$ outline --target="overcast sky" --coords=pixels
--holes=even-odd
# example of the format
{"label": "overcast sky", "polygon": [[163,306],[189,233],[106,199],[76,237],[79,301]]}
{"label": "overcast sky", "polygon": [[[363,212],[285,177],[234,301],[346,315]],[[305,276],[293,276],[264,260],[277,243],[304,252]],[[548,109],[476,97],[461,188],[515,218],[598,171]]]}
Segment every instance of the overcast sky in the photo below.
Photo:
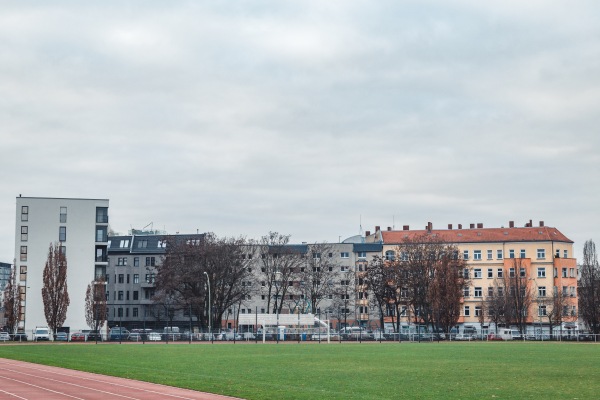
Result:
{"label": "overcast sky", "polygon": [[174,233],[214,232],[218,235],[257,238],[271,230],[292,235],[292,242],[337,241],[377,226],[423,228],[430,220],[435,228],[480,222],[490,228],[543,220],[575,241],[578,257],[586,238],[600,242],[600,1],[360,1],[104,1],[100,2],[38,1],[0,2],[0,136],[1,142],[0,261],[11,262],[14,256],[15,198],[19,196],[109,198],[111,228],[122,233],[148,225]]}

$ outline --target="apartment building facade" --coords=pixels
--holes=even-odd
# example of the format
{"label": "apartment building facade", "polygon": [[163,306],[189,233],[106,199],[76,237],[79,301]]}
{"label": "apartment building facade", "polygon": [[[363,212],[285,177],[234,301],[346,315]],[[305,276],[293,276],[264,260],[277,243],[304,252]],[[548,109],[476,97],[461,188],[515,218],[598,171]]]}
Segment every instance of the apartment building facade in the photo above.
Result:
{"label": "apartment building facade", "polygon": [[29,334],[37,326],[47,326],[42,298],[43,273],[50,245],[59,244],[67,259],[67,282],[70,301],[64,326],[74,330],[87,328],[85,316],[85,297],[87,286],[95,277],[104,275],[107,267],[108,215],[109,199],[24,197],[18,196],[16,200],[15,255],[15,263],[20,291],[20,313],[18,327]]}
{"label": "apartment building facade", "polygon": [[[549,300],[555,293],[560,292],[566,297],[564,307],[561,311],[564,322],[573,326],[577,320],[577,280],[578,274],[576,260],[573,256],[573,242],[557,229],[545,226],[543,220],[535,227],[530,220],[524,227],[518,227],[511,221],[506,228],[484,228],[482,224],[470,224],[468,229],[459,224],[457,230],[451,225],[446,229],[433,229],[431,222],[423,230],[411,230],[407,225],[400,231],[390,229],[382,230],[377,226],[373,234],[367,233],[366,242],[382,243],[384,256],[394,253],[400,244],[406,241],[415,240],[424,235],[458,247],[460,255],[466,262],[467,268],[464,272],[468,282],[463,291],[462,310],[458,324],[471,326],[478,330],[485,331],[495,327],[485,316],[485,299],[497,290],[498,282],[507,277],[520,276],[527,285],[527,289],[531,295],[531,303],[526,313],[526,322],[532,326],[545,327],[550,323],[547,317],[552,307]],[[408,314],[400,317],[406,323],[410,323]]]}

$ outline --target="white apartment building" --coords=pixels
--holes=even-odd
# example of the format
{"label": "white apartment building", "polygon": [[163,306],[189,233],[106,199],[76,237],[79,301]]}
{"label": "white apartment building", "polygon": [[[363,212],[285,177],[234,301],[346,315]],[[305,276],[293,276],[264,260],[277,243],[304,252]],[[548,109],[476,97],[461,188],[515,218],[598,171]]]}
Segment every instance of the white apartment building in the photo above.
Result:
{"label": "white apartment building", "polygon": [[42,298],[43,273],[50,245],[59,242],[66,255],[68,268],[67,281],[70,302],[64,327],[69,327],[71,331],[82,329],[86,329],[85,310],[85,297],[87,286],[96,276],[105,276],[107,264],[108,214],[109,199],[20,197],[16,197],[15,255],[15,267],[19,275],[21,302],[19,327],[29,335],[36,326],[47,326]]}

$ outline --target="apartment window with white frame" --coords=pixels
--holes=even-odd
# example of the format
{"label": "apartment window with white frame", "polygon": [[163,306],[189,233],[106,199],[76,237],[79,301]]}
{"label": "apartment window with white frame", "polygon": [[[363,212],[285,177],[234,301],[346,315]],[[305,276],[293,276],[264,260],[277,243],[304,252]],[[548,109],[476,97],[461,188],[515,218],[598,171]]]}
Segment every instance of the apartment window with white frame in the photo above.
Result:
{"label": "apartment window with white frame", "polygon": [[491,250],[487,250],[487,258],[488,260],[492,260],[493,258],[493,251]]}
{"label": "apartment window with white frame", "polygon": [[514,257],[515,259],[515,253],[514,249],[510,249],[509,252],[509,258],[513,259]]}
{"label": "apartment window with white frame", "polygon": [[503,251],[502,249],[498,249],[497,252],[497,259],[503,259]]}
{"label": "apartment window with white frame", "polygon": [[511,267],[510,269],[509,267],[509,277],[513,278],[514,276],[515,278],[515,268]]}
{"label": "apartment window with white frame", "polygon": [[468,250],[464,250],[463,253],[463,258],[464,260],[468,260],[469,258],[469,252]]}
{"label": "apartment window with white frame", "polygon": [[474,250],[473,255],[473,259],[476,260],[481,260],[482,258],[481,250]]}
{"label": "apartment window with white frame", "polygon": [[138,284],[139,282],[139,274],[134,274],[133,277],[133,282],[134,284]]}
{"label": "apartment window with white frame", "polygon": [[487,278],[493,278],[493,270],[492,268],[488,268],[487,271]]}
{"label": "apartment window with white frame", "polygon": [[564,250],[563,254],[563,258],[568,258],[568,250]]}
{"label": "apartment window with white frame", "polygon": [[522,277],[526,277],[526,269],[524,268],[520,268],[519,273],[521,278]]}
{"label": "apartment window with white frame", "polygon": [[481,306],[475,306],[475,316],[477,317],[481,316],[482,309]]}
{"label": "apartment window with white frame", "polygon": [[494,289],[491,285],[490,287],[489,285],[488,290],[487,296],[491,296],[490,297],[494,295]]}
{"label": "apartment window with white frame", "polygon": [[479,279],[482,278],[482,270],[480,268],[476,268],[475,270],[474,268],[474,277],[475,279]]}
{"label": "apartment window with white frame", "polygon": [[341,258],[349,258],[349,252],[341,252],[340,255]]}
{"label": "apartment window with white frame", "polygon": [[567,278],[568,277],[567,274],[567,268],[562,268],[562,276],[563,278]]}
{"label": "apartment window with white frame", "polygon": [[503,278],[503,268],[498,268],[497,271],[497,277],[499,278]]}
{"label": "apartment window with white frame", "polygon": [[358,258],[361,259],[365,259],[366,257],[366,252],[362,251],[363,252],[358,252]]}
{"label": "apartment window with white frame", "polygon": [[482,288],[480,287],[475,287],[474,290],[474,297],[482,297]]}
{"label": "apartment window with white frame", "polygon": [[470,306],[464,306],[464,316],[470,316]]}
{"label": "apartment window with white frame", "polygon": [[60,227],[59,228],[59,242],[65,242],[66,240],[66,227],[62,226]]}
{"label": "apartment window with white frame", "polygon": [[526,251],[525,249],[521,249],[520,252],[520,258],[526,258]]}
{"label": "apartment window with white frame", "polygon": [[537,277],[542,278],[546,277],[546,271],[545,267],[538,267],[537,270]]}
{"label": "apartment window with white frame", "polygon": [[544,286],[539,286],[538,289],[538,297],[546,297],[546,287]]}
{"label": "apartment window with white frame", "polygon": [[466,287],[463,287],[463,297],[465,297],[465,298],[470,296],[470,290],[468,286],[464,286]]}
{"label": "apartment window with white frame", "polygon": [[545,249],[537,249],[537,259],[545,259]]}
{"label": "apartment window with white frame", "polygon": [[463,271],[463,278],[465,279],[469,279],[469,270],[468,268],[464,268]]}
{"label": "apartment window with white frame", "polygon": [[539,305],[538,308],[538,316],[542,317],[547,315],[547,309],[546,305]]}
{"label": "apartment window with white frame", "polygon": [[569,274],[571,278],[572,278],[576,277],[575,268],[569,268]]}

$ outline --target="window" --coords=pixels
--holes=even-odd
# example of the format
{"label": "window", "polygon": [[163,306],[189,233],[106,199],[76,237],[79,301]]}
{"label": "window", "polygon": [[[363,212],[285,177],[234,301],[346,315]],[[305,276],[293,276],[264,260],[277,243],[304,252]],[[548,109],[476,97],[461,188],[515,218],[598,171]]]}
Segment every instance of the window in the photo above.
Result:
{"label": "window", "polygon": [[515,258],[515,253],[514,249],[510,249],[509,252],[509,258]]}
{"label": "window", "polygon": [[[158,240],[157,247],[160,248],[166,248],[167,242],[162,240]],[[248,255],[248,259],[251,259],[251,255]]]}
{"label": "window", "polygon": [[134,274],[133,277],[133,282],[134,284],[138,284],[139,282],[139,274]]}
{"label": "window", "polygon": [[349,268],[351,267],[342,265],[341,268],[341,272],[345,272],[349,271]]}
{"label": "window", "polygon": [[137,307],[133,307],[132,310],[132,317],[137,317],[139,316],[139,312]]}
{"label": "window", "polygon": [[572,286],[568,289],[570,289],[570,293],[569,293],[571,297],[575,297],[576,295],[576,290],[575,292],[576,288],[573,286]]}
{"label": "window", "polygon": [[520,277],[525,277],[526,275],[526,269],[524,268],[520,268],[519,273],[520,273]]}
{"label": "window", "polygon": [[520,252],[520,258],[526,258],[526,253],[525,249],[521,249]]}
{"label": "window", "polygon": [[341,252],[340,255],[341,258],[349,258],[349,252]]}
{"label": "window", "polygon": [[123,300],[123,298],[124,292],[122,291],[118,291],[118,296],[117,300]]}
{"label": "window", "polygon": [[475,316],[477,317],[481,316],[481,306],[475,306]]}
{"label": "window", "polygon": [[491,250],[487,250],[487,258],[488,260],[492,260],[493,258],[493,251]]}
{"label": "window", "polygon": [[492,268],[488,268],[487,271],[487,278],[493,278],[493,270]]}
{"label": "window", "polygon": [[28,221],[28,206],[22,206],[21,211],[21,221]]}
{"label": "window", "polygon": [[563,278],[567,278],[567,268],[562,268],[562,276]]}
{"label": "window", "polygon": [[503,278],[503,270],[502,268],[498,268],[497,271],[497,277],[499,278]]}
{"label": "window", "polygon": [[146,266],[155,266],[155,257],[146,257]]}
{"label": "window", "polygon": [[474,260],[481,260],[482,258],[481,250],[474,250],[473,257]]}
{"label": "window", "polygon": [[504,288],[502,287],[498,287],[497,289],[498,293],[498,296],[504,296]]}
{"label": "window", "polygon": [[20,246],[20,261],[27,261],[27,246]]}
{"label": "window", "polygon": [[503,250],[499,249],[498,251],[497,249],[497,259],[503,259]]}
{"label": "window", "polygon": [[463,297],[465,297],[465,298],[470,296],[470,293],[469,288],[470,287],[466,286],[464,287],[463,288]]}
{"label": "window", "polygon": [[388,250],[387,252],[386,250],[385,256],[386,260],[390,261],[394,261],[395,260],[395,256],[394,251],[390,250]]}
{"label": "window", "polygon": [[341,280],[341,285],[344,286],[349,286],[350,284],[350,280]]}
{"label": "window", "polygon": [[120,246],[118,247],[123,248],[128,248],[129,246],[129,241],[128,239],[126,240],[121,240],[120,242]]}
{"label": "window", "polygon": [[129,284],[130,282],[130,274],[127,274],[126,277],[126,283]]}
{"label": "window", "polygon": [[464,268],[463,271],[463,278],[465,279],[469,279],[469,270],[468,268]]}
{"label": "window", "polygon": [[144,240],[139,240],[138,242],[138,246],[136,247],[141,248],[147,248],[148,240],[146,239],[142,239]]}
{"label": "window", "polygon": [[542,317],[547,315],[546,305],[539,305],[538,308],[538,316]]}
{"label": "window", "polygon": [[107,236],[107,227],[105,226],[97,226],[96,229],[96,239],[95,237],[96,242],[107,242],[108,237]]}
{"label": "window", "polygon": [[21,241],[28,241],[28,226],[21,226]]}
{"label": "window", "polygon": [[60,207],[60,215],[59,219],[60,223],[66,223],[67,221],[67,207]]}
{"label": "window", "polygon": [[124,274],[119,274],[118,277],[118,283],[122,283],[120,284],[124,283]]}
{"label": "window", "polygon": [[475,270],[474,268],[474,277],[475,279],[479,279],[482,278],[482,270],[480,268],[476,268]]}
{"label": "window", "polygon": [[139,267],[139,257],[134,257],[134,258],[133,262],[134,260],[133,266],[135,267]]}
{"label": "window", "polygon": [[139,291],[133,291],[133,300],[139,300]]}
{"label": "window", "polygon": [[59,242],[63,242],[66,241],[66,227],[59,227]]}
{"label": "window", "polygon": [[366,257],[366,252],[362,251],[363,252],[358,252],[358,258],[365,259]]}
{"label": "window", "polygon": [[482,297],[482,288],[480,287],[475,287],[474,290],[474,296],[477,297]]}
{"label": "window", "polygon": [[145,282],[151,284],[153,284],[155,280],[155,275],[154,273],[150,273],[145,275]]}
{"label": "window", "polygon": [[544,286],[539,286],[538,289],[538,297],[546,297],[546,287]]}
{"label": "window", "polygon": [[563,258],[568,258],[568,250],[564,250]]}
{"label": "window", "polygon": [[470,306],[464,306],[464,316],[470,316]]}
{"label": "window", "polygon": [[106,207],[96,207],[96,223],[108,223],[108,208]]}
{"label": "window", "polygon": [[464,260],[468,260],[469,258],[469,252],[468,250],[464,250],[463,253],[463,258]]}
{"label": "window", "polygon": [[540,259],[545,259],[545,249],[537,249],[537,258]]}
{"label": "window", "polygon": [[541,278],[546,277],[546,269],[543,267],[538,267],[537,270],[537,277]]}
{"label": "window", "polygon": [[575,268],[569,268],[569,276],[572,278],[576,277],[575,270]]}
{"label": "window", "polygon": [[511,267],[510,269],[509,267],[509,277],[514,278],[515,276],[515,268]]}
{"label": "window", "polygon": [[127,264],[127,257],[118,257],[117,262],[117,266],[126,266]]}
{"label": "window", "polygon": [[492,296],[494,295],[493,291],[494,292],[493,288],[491,285],[489,288],[488,286],[488,291],[487,296]]}

